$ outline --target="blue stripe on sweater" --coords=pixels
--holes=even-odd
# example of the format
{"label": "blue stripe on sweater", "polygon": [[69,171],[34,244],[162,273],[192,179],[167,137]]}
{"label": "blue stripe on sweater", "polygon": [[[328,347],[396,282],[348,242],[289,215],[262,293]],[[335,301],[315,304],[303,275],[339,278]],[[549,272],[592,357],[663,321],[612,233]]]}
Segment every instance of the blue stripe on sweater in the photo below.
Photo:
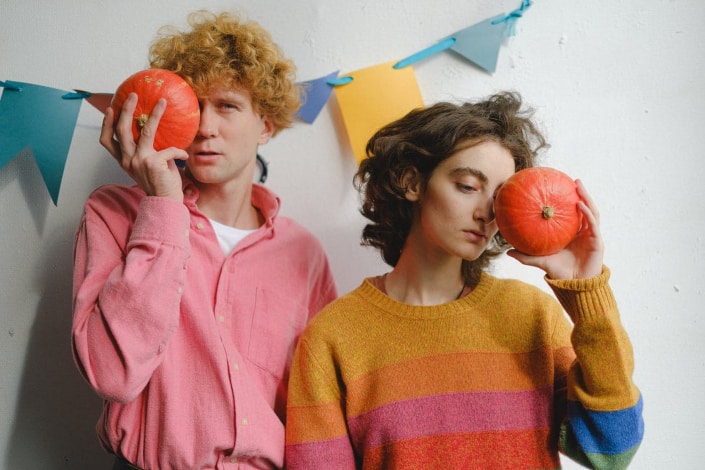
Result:
{"label": "blue stripe on sweater", "polygon": [[621,410],[608,412],[587,410],[578,402],[568,402],[569,419],[577,440],[585,453],[617,454],[627,451],[642,441],[644,430],[644,424],[642,414],[643,404],[641,395],[635,406]]}

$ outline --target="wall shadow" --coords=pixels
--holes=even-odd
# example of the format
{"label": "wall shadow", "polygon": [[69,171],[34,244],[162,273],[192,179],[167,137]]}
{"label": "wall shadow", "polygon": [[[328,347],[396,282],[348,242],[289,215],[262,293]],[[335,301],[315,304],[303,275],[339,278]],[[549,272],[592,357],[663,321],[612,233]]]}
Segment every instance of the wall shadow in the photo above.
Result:
{"label": "wall shadow", "polygon": [[0,178],[0,193],[14,179],[18,179],[24,199],[27,203],[26,209],[31,213],[37,232],[41,234],[44,230],[47,213],[52,203],[50,196],[30,148],[26,148],[15,156],[6,166],[1,169],[2,175]]}
{"label": "wall shadow", "polygon": [[38,286],[42,293],[30,334],[14,417],[10,430],[10,438],[3,468],[12,469],[24,469],[29,461],[34,468],[84,470],[111,469],[112,458],[102,450],[95,432],[95,425],[101,409],[101,401],[79,374],[71,357],[70,336],[72,312],[71,303],[73,244],[74,227],[67,226],[45,235],[44,253],[35,269],[38,277],[33,285]]}

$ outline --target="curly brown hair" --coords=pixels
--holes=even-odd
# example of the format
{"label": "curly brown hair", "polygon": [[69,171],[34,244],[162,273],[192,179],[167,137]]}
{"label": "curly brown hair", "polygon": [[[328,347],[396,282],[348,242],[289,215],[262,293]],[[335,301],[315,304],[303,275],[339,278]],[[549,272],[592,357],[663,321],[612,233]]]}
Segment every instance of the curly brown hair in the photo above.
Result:
{"label": "curly brown hair", "polygon": [[[532,119],[533,109],[522,109],[522,97],[516,92],[501,92],[481,101],[456,104],[441,102],[428,107],[413,110],[403,117],[379,129],[368,142],[366,149],[367,158],[363,159],[354,178],[354,183],[362,198],[361,213],[372,222],[363,227],[362,245],[378,248],[385,262],[392,267],[396,265],[414,219],[414,204],[405,198],[407,187],[418,182],[424,190],[433,170],[444,160],[458,151],[486,141],[495,141],[509,150],[514,158],[516,171],[534,166],[539,150],[548,145]],[[497,232],[491,245],[477,260],[463,260],[462,271],[466,284],[473,287],[479,281],[481,272],[489,266],[490,261],[509,247],[501,234]]]}
{"label": "curly brown hair", "polygon": [[188,23],[191,27],[191,31],[182,31],[171,25],[162,27],[149,50],[150,67],[170,70],[184,78],[194,89],[199,96],[207,94],[215,84],[246,90],[251,94],[253,103],[258,112],[269,117],[274,125],[274,136],[281,130],[290,126],[300,105],[301,90],[295,82],[295,64],[285,57],[268,32],[254,21],[244,21],[234,13],[224,12],[217,15],[205,10],[199,10],[188,15]]}

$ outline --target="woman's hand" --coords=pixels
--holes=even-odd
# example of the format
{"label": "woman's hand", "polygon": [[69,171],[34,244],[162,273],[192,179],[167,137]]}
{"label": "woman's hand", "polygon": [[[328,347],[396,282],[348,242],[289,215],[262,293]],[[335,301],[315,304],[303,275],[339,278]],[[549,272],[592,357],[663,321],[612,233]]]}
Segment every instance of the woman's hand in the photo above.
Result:
{"label": "woman's hand", "polygon": [[583,216],[581,228],[576,236],[567,247],[555,254],[546,256],[530,256],[513,249],[506,253],[524,264],[537,267],[545,271],[551,279],[583,279],[593,277],[601,274],[603,264],[604,246],[599,227],[599,213],[597,207],[580,180],[576,180],[577,188],[581,199],[578,204],[580,210]]}
{"label": "woman's hand", "polygon": [[175,159],[187,160],[188,154],[183,150],[175,148],[170,148],[157,152],[154,148],[154,138],[161,118],[166,108],[166,100],[162,99],[155,105],[136,143],[132,134],[133,116],[137,103],[137,94],[131,93],[126,100],[116,122],[113,110],[109,106],[106,111],[101,130],[100,142],[118,162],[122,167],[148,195],[172,198],[183,202],[182,182],[179,170],[175,163]]}

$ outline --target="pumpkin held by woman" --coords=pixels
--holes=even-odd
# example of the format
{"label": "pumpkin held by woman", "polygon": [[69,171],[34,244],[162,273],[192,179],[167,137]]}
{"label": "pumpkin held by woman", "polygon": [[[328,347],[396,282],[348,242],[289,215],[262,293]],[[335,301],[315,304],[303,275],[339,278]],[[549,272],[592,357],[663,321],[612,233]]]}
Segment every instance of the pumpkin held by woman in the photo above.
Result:
{"label": "pumpkin held by woman", "polygon": [[141,131],[158,100],[164,97],[167,101],[167,106],[160,120],[154,140],[154,149],[158,151],[171,147],[186,149],[193,141],[197,134],[200,121],[200,112],[199,103],[194,91],[184,79],[171,71],[160,69],[148,69],[137,72],[129,77],[119,86],[112,99],[111,106],[117,118],[126,99],[131,92],[135,92],[139,98],[135,109],[132,130],[135,141],[139,138]]}
{"label": "pumpkin held by woman", "polygon": [[521,170],[510,177],[502,186],[497,194],[494,207],[497,224],[499,231],[506,241],[519,251],[530,255],[539,256],[554,254],[568,245],[574,238],[580,229],[582,217],[578,207],[579,197],[575,181],[561,171],[546,167],[534,167]]}

